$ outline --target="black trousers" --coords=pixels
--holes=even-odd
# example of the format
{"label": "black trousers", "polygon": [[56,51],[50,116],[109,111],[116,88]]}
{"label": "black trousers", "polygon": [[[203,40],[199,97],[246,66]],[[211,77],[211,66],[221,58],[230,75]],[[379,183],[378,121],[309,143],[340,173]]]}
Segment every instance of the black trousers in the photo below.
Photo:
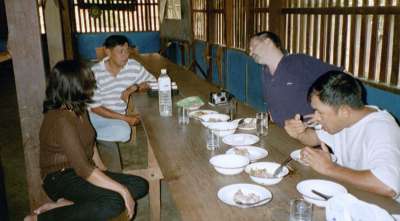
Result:
{"label": "black trousers", "polygon": [[[108,220],[117,216],[125,210],[124,200],[119,193],[95,186],[77,175],[73,169],[67,169],[67,170],[55,172],[47,175],[44,180],[43,187],[48,196],[54,201],[60,198],[64,198],[75,203],[72,205],[66,206],[53,209],[39,215],[37,220],[42,221],[54,220],[61,221],[73,220],[76,221],[89,221],[87,220],[99,221]],[[143,178],[136,176],[110,172],[106,170],[105,174],[114,180],[120,183],[128,188],[133,198],[136,200],[144,196],[148,193],[148,182]]]}

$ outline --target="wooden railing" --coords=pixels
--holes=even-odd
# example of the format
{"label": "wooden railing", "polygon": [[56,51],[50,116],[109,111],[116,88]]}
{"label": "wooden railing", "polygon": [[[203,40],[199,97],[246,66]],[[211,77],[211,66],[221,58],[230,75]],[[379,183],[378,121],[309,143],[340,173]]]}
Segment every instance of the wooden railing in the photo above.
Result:
{"label": "wooden railing", "polygon": [[392,88],[400,88],[399,75],[400,75],[399,66],[400,45],[398,40],[400,37],[400,7],[392,5],[397,1],[355,1],[349,0],[337,2],[331,0],[329,1],[287,1],[285,8],[282,9],[282,13],[285,18],[285,44],[290,53],[306,53],[332,64],[343,67],[349,72],[360,78],[369,82],[378,83]]}

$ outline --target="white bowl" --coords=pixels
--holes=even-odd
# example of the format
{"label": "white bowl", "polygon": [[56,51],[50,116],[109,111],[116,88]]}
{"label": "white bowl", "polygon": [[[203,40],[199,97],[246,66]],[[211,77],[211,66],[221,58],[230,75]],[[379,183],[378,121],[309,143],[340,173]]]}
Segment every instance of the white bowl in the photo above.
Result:
{"label": "white bowl", "polygon": [[214,133],[221,137],[232,134],[236,131],[238,124],[238,122],[232,121],[228,122],[224,122],[206,123],[208,124],[207,127],[213,130]]}
{"label": "white bowl", "polygon": [[225,122],[229,120],[230,118],[228,115],[224,114],[214,113],[210,113],[212,114],[206,114],[199,117],[199,118],[203,124],[203,125],[207,127],[210,123],[223,122]]}
{"label": "white bowl", "polygon": [[249,159],[246,157],[238,155],[228,154],[220,154],[222,155],[217,155],[213,157],[209,160],[210,164],[212,164],[217,172],[224,175],[235,175],[240,173],[244,170],[245,166],[249,164]]}
{"label": "white bowl", "polygon": [[250,178],[255,182],[264,185],[273,185],[279,183],[283,178],[283,177],[287,175],[289,171],[287,167],[284,167],[281,172],[278,176],[277,178],[266,178],[254,176],[250,175],[250,172],[252,169],[255,170],[265,169],[268,173],[272,175],[275,171],[280,165],[280,164],[273,162],[256,162],[258,163],[253,163],[247,166],[245,170],[245,172],[249,174]]}

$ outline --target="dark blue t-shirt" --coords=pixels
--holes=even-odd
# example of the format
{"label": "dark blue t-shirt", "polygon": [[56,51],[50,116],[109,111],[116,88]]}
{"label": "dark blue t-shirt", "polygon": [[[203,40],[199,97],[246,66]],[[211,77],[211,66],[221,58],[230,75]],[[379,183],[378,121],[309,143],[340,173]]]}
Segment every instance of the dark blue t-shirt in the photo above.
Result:
{"label": "dark blue t-shirt", "polygon": [[321,75],[331,70],[341,70],[338,67],[325,63],[318,59],[302,54],[291,54],[283,57],[278,65],[274,75],[270,74],[268,67],[265,66],[262,79],[263,81],[263,90],[264,100],[268,103],[268,108],[271,114],[273,121],[282,127],[285,120],[292,118],[298,113],[302,115],[309,114],[313,112],[311,107],[307,100],[307,92],[312,83]]}

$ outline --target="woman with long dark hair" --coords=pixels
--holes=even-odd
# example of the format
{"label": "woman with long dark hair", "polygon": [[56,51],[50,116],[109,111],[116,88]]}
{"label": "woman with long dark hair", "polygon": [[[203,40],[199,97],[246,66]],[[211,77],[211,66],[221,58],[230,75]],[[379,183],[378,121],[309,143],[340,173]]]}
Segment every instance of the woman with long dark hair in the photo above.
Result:
{"label": "woman with long dark hair", "polygon": [[148,191],[148,182],[141,177],[110,172],[106,170],[99,156],[95,143],[95,132],[88,118],[86,104],[90,103],[96,83],[93,74],[90,69],[80,62],[72,60],[65,60],[57,63],[47,78],[46,98],[43,104],[44,108],[44,117],[40,131],[40,164],[43,187],[48,196],[55,202],[42,207],[33,215],[28,216],[25,220],[109,220],[126,210],[130,219],[134,215],[135,200],[146,195]]}

